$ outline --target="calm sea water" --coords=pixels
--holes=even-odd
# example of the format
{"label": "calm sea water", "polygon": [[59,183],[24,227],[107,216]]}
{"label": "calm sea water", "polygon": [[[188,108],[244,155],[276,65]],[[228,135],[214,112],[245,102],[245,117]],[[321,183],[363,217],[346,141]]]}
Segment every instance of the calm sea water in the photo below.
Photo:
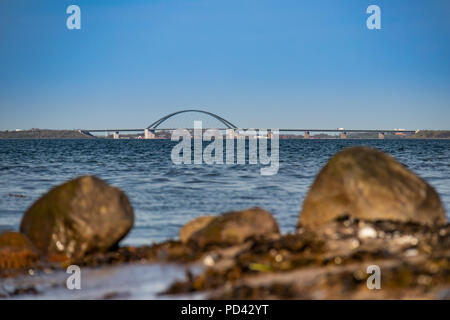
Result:
{"label": "calm sea water", "polygon": [[[196,216],[219,213],[254,206],[262,206],[273,213],[284,232],[294,231],[303,199],[316,174],[331,156],[344,147],[355,145],[366,145],[378,148],[390,154],[426,180],[438,190],[448,215],[450,207],[450,140],[280,140],[280,168],[277,175],[261,177],[258,165],[173,165],[169,154],[175,143],[167,140],[100,140],[0,140],[0,230],[10,229],[17,230],[23,213],[33,202],[52,187],[76,176],[90,174],[95,175],[124,190],[128,196],[135,210],[136,219],[135,226],[124,242],[132,245],[145,244],[176,237],[181,226]],[[25,198],[13,197],[9,194],[24,194]]]}

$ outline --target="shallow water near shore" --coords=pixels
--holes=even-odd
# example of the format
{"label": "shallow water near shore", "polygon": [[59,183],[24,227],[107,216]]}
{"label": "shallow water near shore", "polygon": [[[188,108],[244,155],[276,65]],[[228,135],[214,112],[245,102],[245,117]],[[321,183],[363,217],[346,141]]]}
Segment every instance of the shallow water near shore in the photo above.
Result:
{"label": "shallow water near shore", "polygon": [[2,181],[0,188],[0,230],[17,230],[24,211],[37,199],[52,187],[76,176],[90,174],[95,175],[124,190],[128,196],[135,210],[136,219],[134,228],[122,243],[132,245],[141,245],[177,237],[180,227],[193,218],[201,215],[212,214],[254,206],[261,206],[273,213],[283,232],[293,232],[296,225],[302,202],[310,185],[321,168],[333,154],[346,146],[365,145],[381,149],[394,157],[436,188],[444,204],[448,217],[450,205],[450,140],[280,140],[280,167],[277,175],[269,176],[260,176],[260,165],[174,165],[171,161],[171,149],[177,143],[166,140],[99,140],[0,140],[0,174]]}
{"label": "shallow water near shore", "polygon": [[[0,280],[0,295],[8,296],[12,299],[80,299],[84,300],[89,299],[166,299],[168,297],[160,294],[174,281],[185,279],[185,268],[173,265],[151,264],[123,264],[125,265],[105,266],[98,268],[82,268],[81,275],[81,289],[67,290],[66,281],[70,275],[63,270],[48,272],[38,272],[33,275],[27,275]],[[170,295],[170,299],[204,299],[205,293],[184,295]]]}

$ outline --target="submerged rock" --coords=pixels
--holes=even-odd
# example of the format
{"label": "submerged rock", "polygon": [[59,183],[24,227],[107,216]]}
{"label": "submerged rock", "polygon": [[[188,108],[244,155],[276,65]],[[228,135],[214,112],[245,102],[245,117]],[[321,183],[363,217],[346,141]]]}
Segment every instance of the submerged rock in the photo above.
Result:
{"label": "submerged rock", "polygon": [[89,253],[107,250],[116,245],[129,231],[132,227],[134,222],[133,210],[127,197],[124,192],[117,188],[110,186],[105,182],[94,176],[83,176],[67,182],[54,188],[33,204],[25,213],[21,223],[20,229],[42,253],[52,259],[77,258]]}
{"label": "submerged rock", "polygon": [[247,238],[261,236],[267,236],[275,234],[279,234],[279,229],[276,221],[269,212],[261,208],[256,207],[240,211],[228,212],[218,216],[211,220],[205,227],[200,229],[189,237],[189,242],[201,247],[209,245],[234,245],[244,242]]}
{"label": "submerged rock", "polygon": [[0,274],[11,271],[17,271],[17,269],[26,268],[35,264],[38,260],[38,252],[28,238],[23,234],[16,232],[4,232],[0,234]]}
{"label": "submerged rock", "polygon": [[192,234],[205,227],[216,217],[213,216],[202,216],[192,220],[186,224],[180,229],[179,234],[180,241],[184,243],[187,243]]}
{"label": "submerged rock", "polygon": [[378,150],[366,147],[352,147],[343,150],[332,157],[323,169],[319,173],[305,198],[299,220],[299,224],[308,227],[316,227],[327,223],[338,217],[348,215],[356,218],[370,221],[383,220],[389,220],[403,222],[412,222],[427,225],[434,225],[446,223],[445,213],[437,192],[427,183],[393,158]]}

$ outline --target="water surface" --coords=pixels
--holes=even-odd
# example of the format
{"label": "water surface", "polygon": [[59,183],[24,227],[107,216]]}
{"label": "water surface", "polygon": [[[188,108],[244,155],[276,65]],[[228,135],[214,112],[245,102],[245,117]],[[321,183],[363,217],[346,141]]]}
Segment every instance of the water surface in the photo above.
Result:
{"label": "water surface", "polygon": [[[135,245],[144,244],[176,237],[181,226],[196,216],[219,213],[254,206],[261,206],[273,212],[284,233],[294,231],[303,199],[315,176],[330,157],[342,148],[354,145],[366,145],[381,149],[393,156],[427,181],[437,189],[448,213],[450,206],[450,140],[280,140],[280,169],[276,176],[260,176],[260,165],[173,165],[170,154],[175,143],[168,140],[98,140],[0,140],[0,230],[10,229],[17,230],[23,213],[32,203],[53,186],[80,175],[93,174],[124,190],[128,196],[135,210],[136,218],[135,226],[123,243]],[[25,199],[9,195],[25,195]]]}
{"label": "water surface", "polygon": [[[186,270],[180,266],[156,264],[122,264],[124,265],[104,266],[100,268],[82,268],[81,273],[80,290],[68,290],[66,283],[70,275],[63,270],[40,272],[30,275],[26,275],[13,278],[0,279],[0,295],[9,296],[10,299],[48,299],[53,300],[62,299],[66,300],[73,299],[153,299],[201,299],[205,297],[205,293],[200,293],[185,295],[173,295],[169,296],[161,294],[175,281],[184,279]],[[196,267],[191,270],[194,274],[198,271]],[[22,293],[10,296],[12,292],[18,292]]]}

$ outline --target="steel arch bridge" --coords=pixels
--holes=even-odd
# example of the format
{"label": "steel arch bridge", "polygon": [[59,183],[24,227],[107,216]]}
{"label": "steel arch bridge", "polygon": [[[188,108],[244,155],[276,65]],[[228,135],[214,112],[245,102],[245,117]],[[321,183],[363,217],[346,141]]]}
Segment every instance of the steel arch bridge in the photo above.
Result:
{"label": "steel arch bridge", "polygon": [[191,110],[183,110],[172,113],[165,116],[154,122],[147,127],[148,130],[153,130],[157,129],[157,127],[170,118],[176,115],[183,113],[191,112],[202,113],[210,116],[216,119],[225,125],[227,128],[232,129],[237,129],[237,127],[233,124],[227,120],[213,113],[201,110],[189,109]]}

